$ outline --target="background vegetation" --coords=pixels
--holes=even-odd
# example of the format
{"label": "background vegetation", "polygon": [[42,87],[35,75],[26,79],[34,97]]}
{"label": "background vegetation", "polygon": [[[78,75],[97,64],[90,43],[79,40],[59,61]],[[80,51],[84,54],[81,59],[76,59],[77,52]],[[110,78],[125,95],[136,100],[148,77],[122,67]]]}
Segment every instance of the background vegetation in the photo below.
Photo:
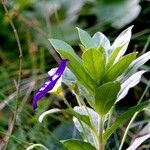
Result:
{"label": "background vegetation", "polygon": [[[113,0],[115,1],[107,0],[36,0],[1,0],[0,9],[0,149],[17,150],[22,150],[27,148],[32,143],[41,143],[46,146],[51,150],[56,149],[61,150],[62,146],[59,142],[60,139],[65,139],[70,137],[81,138],[78,132],[74,127],[71,120],[71,117],[67,115],[59,116],[51,116],[46,119],[43,125],[38,122],[38,116],[43,112],[48,109],[56,107],[59,108],[65,108],[66,106],[58,95],[49,94],[41,101],[37,111],[33,111],[31,105],[32,99],[35,92],[46,79],[47,75],[47,71],[56,66],[60,58],[49,43],[47,39],[52,37],[63,40],[71,44],[79,55],[81,52],[78,43],[78,35],[75,27],[79,27],[85,29],[91,34],[101,30],[112,42],[121,31],[131,25],[134,25],[132,39],[127,52],[137,51],[141,54],[149,50],[150,34],[150,22],[149,18],[150,14],[150,1],[146,0]],[[128,108],[136,104],[141,96],[145,88],[149,83],[149,73],[145,73],[140,84],[130,91],[128,95],[118,104],[118,108],[115,114],[124,112]],[[133,125],[133,127],[140,125],[138,128],[133,128],[129,133],[128,138],[124,147],[128,146],[131,140],[138,136],[140,132],[147,125],[150,119],[150,114],[141,114]],[[112,140],[107,145],[107,149],[117,149],[125,129],[126,125],[123,127],[112,136]],[[65,88],[66,98],[74,107],[76,105],[76,101],[73,95]],[[19,50],[15,35],[16,31],[17,31],[21,45]],[[149,90],[144,96],[144,100],[149,99]],[[148,72],[150,69],[148,62],[144,67]]]}

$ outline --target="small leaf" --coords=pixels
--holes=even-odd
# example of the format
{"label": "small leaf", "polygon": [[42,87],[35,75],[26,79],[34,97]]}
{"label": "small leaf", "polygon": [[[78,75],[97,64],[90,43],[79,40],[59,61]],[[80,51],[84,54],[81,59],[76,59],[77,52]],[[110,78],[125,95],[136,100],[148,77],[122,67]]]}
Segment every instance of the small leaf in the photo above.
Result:
{"label": "small leaf", "polygon": [[79,28],[77,28],[79,36],[81,42],[85,47],[87,49],[91,48],[95,48],[96,46],[96,45],[93,41],[90,35],[85,31]]}
{"label": "small leaf", "polygon": [[70,108],[66,109],[61,109],[53,108],[53,109],[46,111],[40,115],[39,120],[40,123],[42,123],[42,122],[46,115],[47,117],[48,114],[59,113],[66,113],[70,115],[75,117],[80,120],[86,124],[91,128],[92,128],[91,122],[90,121],[89,116],[85,115],[81,115],[78,113],[77,113],[71,109]]}
{"label": "small leaf", "polygon": [[121,61],[119,61],[111,67],[109,68],[106,74],[106,81],[112,81],[114,80],[124,72],[130,64],[136,57],[137,53],[136,52],[132,52],[134,53],[131,53],[127,55],[126,55],[119,60]]}
{"label": "small leaf", "polygon": [[79,44],[79,46],[82,52],[86,51],[86,48],[81,44]]}
{"label": "small leaf", "polygon": [[150,134],[146,134],[148,135],[145,135],[141,137],[136,138],[130,147],[127,148],[127,150],[135,150],[144,142],[148,139],[150,138]]}
{"label": "small leaf", "polygon": [[92,38],[95,43],[97,48],[101,46],[106,50],[109,55],[109,52],[110,48],[111,48],[109,39],[102,33],[100,32],[98,32],[94,34]]}
{"label": "small leaf", "polygon": [[104,84],[97,89],[95,97],[95,106],[96,112],[100,114],[101,115],[105,115],[111,108],[115,102],[117,98],[117,95],[120,89],[120,83],[118,82],[109,82],[105,84]]}
{"label": "small leaf", "polygon": [[78,85],[78,89],[80,93],[81,96],[86,99],[91,107],[93,107],[95,100],[95,99],[94,95],[89,93],[85,87],[79,84]]}
{"label": "small leaf", "polygon": [[101,53],[96,49],[90,49],[86,51],[85,51],[82,56],[83,58],[83,65],[84,67],[87,71],[93,80],[98,84],[100,84],[101,81],[103,77],[105,69],[105,62],[103,54]]}
{"label": "small leaf", "polygon": [[81,84],[82,84],[86,87],[89,92],[93,93],[95,91],[95,87],[94,83],[92,79],[85,70],[83,66],[82,67],[82,62],[80,58],[79,58],[71,47],[71,46],[64,42],[60,40],[53,39],[49,39],[49,40],[58,53],[64,58],[68,59],[69,60],[69,64],[68,66],[69,68],[73,73]]}
{"label": "small leaf", "polygon": [[120,81],[121,79],[121,82],[125,81],[125,80],[131,76],[131,75],[137,71],[137,69],[147,62],[150,58],[150,51],[146,53],[134,60],[125,71],[121,76],[119,79]]}
{"label": "small leaf", "polygon": [[131,31],[133,27],[134,26],[131,26],[126,29],[117,37],[112,45],[112,48],[115,49],[115,48],[120,47],[126,44],[129,44],[131,37]]}
{"label": "small leaf", "polygon": [[114,50],[109,57],[108,62],[106,68],[109,69],[112,65],[113,67],[114,63],[115,59],[119,52],[123,47],[123,46],[119,47],[118,47],[114,49]]}
{"label": "small leaf", "polygon": [[56,50],[60,50],[69,54],[75,57],[75,59],[77,59],[80,63],[81,61],[81,60],[76,54],[74,51],[74,50],[70,45],[65,42],[61,40],[53,39],[49,39],[49,40],[52,45]]}
{"label": "small leaf", "polygon": [[130,27],[123,31],[116,39],[112,45],[111,49],[114,50],[118,47],[122,47],[122,48],[119,52],[115,59],[114,63],[118,62],[121,57],[123,56],[126,51],[131,38],[131,31],[133,27],[134,26],[130,26]]}
{"label": "small leaf", "polygon": [[76,106],[73,108],[75,112],[81,115],[90,115],[92,123],[95,127],[97,130],[98,128],[98,118],[99,116],[98,115],[93,109],[86,106],[86,109],[83,105],[82,107],[80,106]]}
{"label": "small leaf", "polygon": [[44,150],[50,150],[43,145],[41,144],[34,144],[30,146],[25,150],[31,150],[35,148],[36,147],[40,147]]}
{"label": "small leaf", "polygon": [[[81,134],[82,136],[82,133],[85,133],[87,137],[87,138],[91,145],[96,146],[93,138],[94,136],[92,131],[93,130],[89,128],[86,124],[79,120],[75,117],[73,117],[73,121],[75,126]],[[96,130],[97,129],[98,129],[98,119],[99,117],[97,113],[92,109],[88,107],[85,108],[84,106],[80,107],[81,106],[77,106],[73,108],[75,109],[73,110],[77,113],[79,113],[81,115],[91,115],[89,116],[91,119],[92,124]],[[82,122],[82,126],[81,124]],[[96,131],[98,132],[98,130]],[[83,138],[85,138],[84,136]]]}
{"label": "small leaf", "polygon": [[121,90],[120,90],[118,95],[117,102],[123,98],[125,97],[129,90],[131,88],[138,84],[140,81],[142,74],[146,72],[144,71],[140,71],[138,72],[137,72],[134,74],[121,84]]}
{"label": "small leaf", "polygon": [[150,100],[142,103],[140,103],[140,104],[130,108],[129,110],[122,115],[116,119],[112,126],[104,132],[103,137],[104,140],[106,141],[111,135],[115,130],[121,126],[131,118],[134,114],[135,113],[138,111],[140,111],[148,105],[150,104]]}
{"label": "small leaf", "polygon": [[46,111],[39,116],[39,121],[41,124],[45,116],[49,114],[61,112],[61,109],[56,108],[52,108],[54,109],[51,109],[47,111]]}
{"label": "small leaf", "polygon": [[73,139],[69,139],[69,140],[62,141],[62,142],[68,149],[69,150],[96,150],[96,148],[94,147],[89,143],[82,141]]}

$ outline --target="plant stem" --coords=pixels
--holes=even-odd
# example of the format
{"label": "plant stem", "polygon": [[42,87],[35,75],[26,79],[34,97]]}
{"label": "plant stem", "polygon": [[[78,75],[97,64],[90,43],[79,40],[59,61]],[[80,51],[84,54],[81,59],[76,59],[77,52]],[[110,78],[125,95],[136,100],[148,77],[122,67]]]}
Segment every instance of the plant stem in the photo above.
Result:
{"label": "plant stem", "polygon": [[107,130],[110,126],[111,120],[114,108],[114,105],[109,112],[108,120],[107,125]]}
{"label": "plant stem", "polygon": [[130,121],[127,127],[123,136],[123,138],[120,145],[119,150],[121,150],[125,141],[127,135],[131,125],[138,114],[138,112],[136,112]]}
{"label": "plant stem", "polygon": [[98,144],[99,142],[98,146],[98,150],[104,150],[105,146],[104,142],[103,141],[103,136],[104,122],[104,116],[100,116],[98,122],[98,132],[99,136],[99,140]]}
{"label": "plant stem", "polygon": [[21,78],[22,68],[23,54],[21,45],[18,33],[12,20],[11,19],[10,15],[9,17],[9,12],[7,8],[6,3],[4,0],[1,0],[2,5],[8,18],[9,18],[9,22],[11,27],[13,30],[14,34],[17,44],[19,52],[19,71],[17,83],[16,90],[16,107],[15,111],[13,115],[13,117],[9,126],[8,130],[8,134],[4,137],[5,141],[5,143],[2,149],[5,150],[7,147],[7,145],[9,141],[9,139],[12,133],[14,128],[17,115],[18,111],[18,101],[20,92],[20,88]]}

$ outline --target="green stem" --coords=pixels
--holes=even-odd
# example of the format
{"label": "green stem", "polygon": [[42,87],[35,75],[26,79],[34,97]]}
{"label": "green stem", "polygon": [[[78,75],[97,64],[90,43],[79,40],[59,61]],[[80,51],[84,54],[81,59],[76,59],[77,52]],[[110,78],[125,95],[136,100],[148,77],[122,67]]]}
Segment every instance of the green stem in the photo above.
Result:
{"label": "green stem", "polygon": [[80,96],[77,95],[79,94],[75,94],[77,102],[80,107],[82,107],[81,99]]}
{"label": "green stem", "polygon": [[114,105],[109,112],[109,115],[107,125],[107,130],[110,126],[111,120],[114,107]]}
{"label": "green stem", "polygon": [[100,116],[98,122],[98,132],[99,136],[99,140],[98,144],[99,142],[98,146],[98,150],[104,150],[105,146],[103,139],[103,135],[104,123],[104,116]]}
{"label": "green stem", "polygon": [[130,121],[126,129],[122,140],[120,145],[119,150],[121,150],[125,141],[126,138],[131,125],[135,119],[139,112],[136,112]]}

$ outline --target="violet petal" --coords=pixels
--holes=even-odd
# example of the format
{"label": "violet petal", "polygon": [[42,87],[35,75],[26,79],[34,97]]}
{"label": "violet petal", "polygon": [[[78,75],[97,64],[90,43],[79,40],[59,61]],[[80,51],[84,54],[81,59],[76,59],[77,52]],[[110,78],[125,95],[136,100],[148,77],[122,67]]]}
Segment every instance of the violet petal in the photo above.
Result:
{"label": "violet petal", "polygon": [[60,64],[58,68],[55,73],[51,76],[50,76],[48,81],[45,82],[35,95],[33,99],[32,105],[34,110],[38,107],[37,106],[38,101],[42,99],[46,94],[47,93],[53,89],[55,85],[58,80],[62,75],[69,61],[67,60],[62,60],[60,63]]}

